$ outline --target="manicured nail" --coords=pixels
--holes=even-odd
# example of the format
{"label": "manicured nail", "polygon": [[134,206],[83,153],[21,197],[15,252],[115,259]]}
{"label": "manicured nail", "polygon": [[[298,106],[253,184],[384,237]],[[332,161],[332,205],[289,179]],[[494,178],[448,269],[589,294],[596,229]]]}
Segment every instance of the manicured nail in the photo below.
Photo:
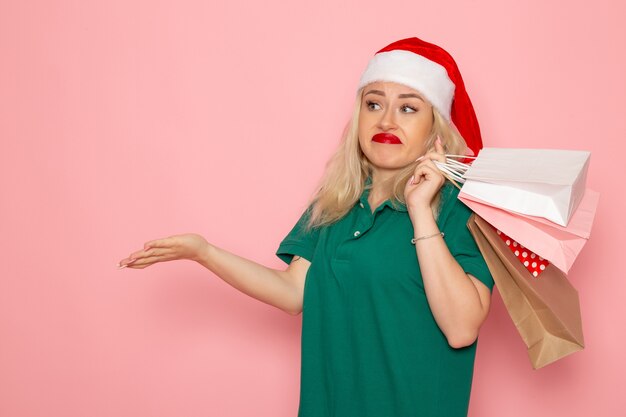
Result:
{"label": "manicured nail", "polygon": [[409,182],[412,186],[413,185],[414,175],[410,178]]}
{"label": "manicured nail", "polygon": [[442,143],[441,139],[439,135],[437,135],[437,140],[436,140],[439,145],[442,145]]}
{"label": "manicured nail", "polygon": [[417,162],[424,158],[424,155],[420,156],[419,158],[417,158],[415,162]]}
{"label": "manicured nail", "polygon": [[117,267],[118,269],[122,269],[127,267],[127,264],[122,265],[118,263]]}

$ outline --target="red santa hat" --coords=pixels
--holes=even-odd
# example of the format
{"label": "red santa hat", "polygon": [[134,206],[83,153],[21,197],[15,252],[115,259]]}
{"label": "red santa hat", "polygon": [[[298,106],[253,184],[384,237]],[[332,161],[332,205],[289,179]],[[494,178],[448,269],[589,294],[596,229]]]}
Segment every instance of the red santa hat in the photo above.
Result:
{"label": "red santa hat", "polygon": [[359,82],[359,88],[376,81],[388,81],[403,84],[420,92],[439,112],[444,118],[456,127],[465,140],[468,147],[477,155],[482,146],[482,142],[479,125],[471,102],[465,88],[464,83],[458,68],[452,56],[439,46],[426,42],[415,37],[396,41],[378,51],[368,64]]}

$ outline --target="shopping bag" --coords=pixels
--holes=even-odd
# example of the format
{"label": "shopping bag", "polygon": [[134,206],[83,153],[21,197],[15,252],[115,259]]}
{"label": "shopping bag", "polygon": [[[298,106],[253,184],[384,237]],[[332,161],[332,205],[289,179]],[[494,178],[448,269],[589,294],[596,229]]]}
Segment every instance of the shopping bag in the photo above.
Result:
{"label": "shopping bag", "polygon": [[562,271],[568,273],[572,265],[589,238],[600,194],[592,190],[586,189],[580,204],[573,214],[566,228],[539,217],[535,217],[513,213],[493,207],[478,199],[463,192],[459,193],[458,198],[472,210],[490,224],[533,252],[549,261]]}
{"label": "shopping bag", "polygon": [[472,196],[493,206],[517,213],[544,218],[565,227],[584,195],[587,172],[590,155],[587,151],[536,149],[484,148],[463,176],[465,181],[461,190],[466,194]]}
{"label": "shopping bag", "polygon": [[526,346],[533,369],[538,369],[584,348],[584,342],[578,294],[576,290],[568,281],[564,273],[551,264],[546,268],[538,278],[533,277],[522,265],[497,235],[496,230],[484,220],[473,213],[467,224],[489,268],[506,308]]}

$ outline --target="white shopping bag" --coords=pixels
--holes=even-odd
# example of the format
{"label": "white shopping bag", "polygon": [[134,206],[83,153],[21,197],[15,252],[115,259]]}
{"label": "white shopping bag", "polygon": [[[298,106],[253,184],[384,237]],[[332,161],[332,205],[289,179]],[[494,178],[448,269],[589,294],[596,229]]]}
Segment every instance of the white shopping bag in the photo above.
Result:
{"label": "white shopping bag", "polygon": [[544,218],[565,227],[584,195],[590,152],[585,151],[537,149],[484,148],[463,176],[465,180],[462,188],[462,192],[495,207],[517,213]]}

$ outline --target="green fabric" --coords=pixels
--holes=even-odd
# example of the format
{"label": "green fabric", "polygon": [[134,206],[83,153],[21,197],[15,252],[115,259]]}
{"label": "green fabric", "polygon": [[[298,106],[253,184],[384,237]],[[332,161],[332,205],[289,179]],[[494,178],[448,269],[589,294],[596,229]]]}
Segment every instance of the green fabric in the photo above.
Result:
{"label": "green fabric", "polygon": [[[349,213],[333,225],[304,232],[303,227],[309,215],[309,207],[291,231],[280,244],[276,255],[289,264],[295,254],[312,262],[306,277],[302,318],[302,348],[299,417],[459,417],[467,415],[477,343],[458,349],[450,347],[434,319],[425,294],[415,249],[410,241],[413,236],[413,228],[405,206],[393,208],[388,200],[372,212],[367,200],[369,190],[365,190],[359,201]],[[438,220],[438,225],[452,254],[467,273],[471,274],[493,290],[494,281],[466,225],[471,211],[457,199],[458,190],[447,182],[442,189],[442,206]]]}

